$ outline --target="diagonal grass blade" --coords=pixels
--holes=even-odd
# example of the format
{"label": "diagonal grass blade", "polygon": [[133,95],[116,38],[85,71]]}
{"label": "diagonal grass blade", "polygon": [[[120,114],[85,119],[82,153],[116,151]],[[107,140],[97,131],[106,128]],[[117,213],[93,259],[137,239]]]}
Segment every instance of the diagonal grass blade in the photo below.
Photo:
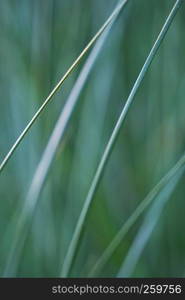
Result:
{"label": "diagonal grass blade", "polygon": [[[100,52],[104,44],[112,26],[118,15],[118,12],[111,21],[102,35],[98,40],[95,45],[86,61],[84,66],[81,71],[72,89],[53,131],[46,147],[36,170],[21,213],[16,231],[10,252],[4,274],[4,276],[13,276],[16,271],[21,256],[21,252],[24,246],[24,242],[28,233],[36,208],[38,201],[39,196],[42,189],[50,167],[53,160],[55,156],[56,151],[59,144],[64,135],[66,129],[78,100],[81,92],[86,82],[94,64],[98,55]],[[124,1],[123,5],[127,4],[127,1]]]}
{"label": "diagonal grass blade", "polygon": [[109,157],[116,141],[122,125],[126,117],[130,107],[145,75],[161,44],[175,16],[178,10],[183,2],[183,0],[177,0],[168,17],[160,33],[149,54],[139,74],[123,109],[110,138],[101,159],[91,185],[86,199],[80,215],[71,241],[69,247],[63,266],[61,272],[61,277],[68,277],[72,268],[75,258],[77,254],[81,239],[83,231],[84,230],[94,195],[96,191]]}
{"label": "diagonal grass blade", "polygon": [[90,41],[70,67],[64,75],[51,92],[40,107],[27,125],[17,139],[3,160],[0,165],[0,173],[1,173],[16,149],[24,138],[24,137],[37,119],[45,108],[46,108],[47,104],[50,102],[54,95],[58,90],[70,74],[80,62],[81,60],[98,38],[112,21],[120,12],[123,7],[128,0],[122,0],[116,7],[112,13],[106,21]]}
{"label": "diagonal grass blade", "polygon": [[96,276],[101,270],[105,265],[111,257],[120,244],[123,239],[127,233],[133,225],[144,212],[148,207],[156,198],[163,189],[177,176],[180,171],[181,173],[185,165],[185,154],[184,154],[168,173],[162,178],[159,182],[139,205],[125,223],[120,230],[113,240],[104,252],[100,258],[94,266],[89,275],[90,277],[92,276]]}
{"label": "diagonal grass blade", "polygon": [[171,196],[184,172],[184,168],[181,168],[174,178],[170,180],[156,198],[150,209],[145,217],[143,222],[138,231],[133,241],[121,267],[118,273],[117,277],[128,277],[132,276],[132,274],[141,256],[143,251],[155,228],[163,211],[165,206],[170,199]]}

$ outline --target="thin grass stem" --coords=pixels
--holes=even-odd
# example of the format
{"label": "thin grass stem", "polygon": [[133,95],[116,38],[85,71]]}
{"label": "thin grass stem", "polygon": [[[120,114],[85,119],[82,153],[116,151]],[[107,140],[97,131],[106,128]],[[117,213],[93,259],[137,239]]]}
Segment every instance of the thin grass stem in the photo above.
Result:
{"label": "thin grass stem", "polygon": [[136,94],[140,86],[142,81],[146,74],[149,67],[157,52],[175,16],[183,1],[184,0],[177,0],[160,32],[158,37],[153,46],[139,74],[128,98],[124,106],[120,116],[113,131],[103,154],[94,177],[88,193],[86,198],[81,212],[73,235],[64,261],[60,275],[62,277],[68,277],[72,269],[80,244],[82,236],[86,223],[89,212],[92,205],[92,201],[99,184],[110,155],[113,149],[113,147],[117,139],[122,125],[127,115]]}
{"label": "thin grass stem", "polygon": [[[79,99],[80,94],[84,86],[93,67],[97,57],[99,55],[114,22],[118,18],[118,13],[114,15],[114,16],[104,32],[101,36],[97,41],[85,63],[76,81],[62,110],[58,120],[52,133],[39,163],[35,172],[23,207],[21,212],[16,230],[10,251],[8,257],[7,262],[4,273],[4,277],[16,275],[15,274],[18,266],[20,262],[22,252],[26,238],[29,232],[29,229],[32,223],[32,220],[36,211],[37,206],[40,194],[44,185],[50,167],[54,159],[56,151],[61,141],[64,136],[67,126],[72,116],[72,114]],[[125,0],[123,4],[128,4]],[[120,2],[117,4],[120,5]]]}
{"label": "thin grass stem", "polygon": [[152,206],[147,213],[137,233],[132,242],[128,252],[116,277],[128,277],[132,276],[134,270],[149,240],[154,230],[157,225],[164,208],[171,197],[184,172],[184,167],[179,169],[175,177],[169,181],[159,193],[156,198]]}
{"label": "thin grass stem", "polygon": [[96,276],[97,276],[110,259],[111,257],[119,246],[123,239],[130,229],[144,212],[149,206],[155,200],[158,195],[171,180],[184,168],[185,164],[185,153],[178,161],[169,171],[158,183],[150,192],[145,198],[139,205],[128,219],[123,225],[115,237],[106,249],[102,255],[96,263],[89,274],[89,277]]}
{"label": "thin grass stem", "polygon": [[53,89],[40,107],[32,118],[19,136],[9,151],[3,160],[0,165],[0,174],[4,168],[21,142],[24,138],[24,137],[28,132],[34,123],[51,100],[56,92],[57,92],[67,78],[75,68],[80,62],[84,56],[99,37],[104,31],[107,27],[112,21],[115,17],[117,15],[118,15],[125,4],[128,0],[122,0],[116,7],[112,13],[106,21],[90,41],[77,58],[72,64],[64,75]]}

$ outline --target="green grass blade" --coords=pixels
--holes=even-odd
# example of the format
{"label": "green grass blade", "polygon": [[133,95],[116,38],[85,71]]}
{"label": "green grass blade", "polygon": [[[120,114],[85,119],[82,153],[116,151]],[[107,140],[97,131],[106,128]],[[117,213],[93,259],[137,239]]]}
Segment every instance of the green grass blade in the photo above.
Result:
{"label": "green grass blade", "polygon": [[90,208],[92,204],[92,200],[96,191],[101,178],[105,167],[114,145],[116,141],[122,125],[127,115],[129,109],[131,105],[143,79],[162,42],[175,16],[183,1],[182,0],[178,0],[175,4],[166,21],[160,33],[149,54],[140,72],[123,109],[117,123],[109,140],[100,162],[94,177],[88,194],[83,207],[79,218],[71,241],[67,253],[60,275],[63,277],[68,277],[72,268],[80,243],[82,235],[87,219]]}
{"label": "green grass blade", "polygon": [[[50,167],[55,156],[56,151],[59,144],[64,136],[65,131],[70,120],[73,112],[77,103],[80,94],[86,82],[94,64],[97,57],[100,52],[105,41],[112,26],[118,15],[116,15],[102,36],[97,42],[86,62],[72,89],[64,107],[57,122],[42,156],[35,173],[28,193],[27,202],[32,202],[36,203],[42,189]],[[126,0],[125,4],[128,2]]]}
{"label": "green grass blade", "polygon": [[127,233],[134,224],[138,219],[151,203],[155,200],[158,195],[170,181],[174,179],[175,175],[176,177],[179,172],[181,172],[185,165],[185,153],[179,160],[151,191],[135,210],[122,227],[116,236],[104,252],[103,254],[94,266],[89,275],[90,276],[96,276],[106,264],[109,260],[120,244]]}
{"label": "green grass blade", "polygon": [[[24,243],[34,216],[39,198],[40,193],[42,189],[50,167],[55,155],[58,146],[60,142],[63,137],[69,121],[70,121],[73,112],[79,98],[79,96],[86,82],[94,64],[98,55],[100,52],[104,44],[112,26],[118,15],[116,14],[102,35],[98,40],[95,45],[85,63],[71,91],[69,96],[56,124],[43,154],[36,170],[21,213],[16,231],[12,245],[8,258],[6,267],[4,272],[4,276],[13,276],[15,273],[20,261],[21,257],[21,253],[24,246]],[[123,3],[126,4],[127,0]]]}
{"label": "green grass blade", "polygon": [[121,267],[118,273],[117,277],[128,277],[132,276],[132,274],[141,256],[144,249],[156,226],[163,211],[165,206],[169,200],[180,179],[184,172],[184,168],[181,168],[174,178],[168,182],[168,183],[156,198],[149,211],[145,217],[143,222],[138,231],[133,241]]}
{"label": "green grass blade", "polygon": [[16,149],[24,138],[24,137],[45,108],[46,108],[47,104],[50,102],[54,95],[58,90],[70,74],[74,69],[80,62],[81,60],[98,38],[112,21],[115,17],[117,15],[118,15],[125,4],[128,0],[122,0],[116,7],[112,13],[103,25],[94,36],[80,54],[67,71],[48,96],[32,118],[25,128],[19,136],[7,154],[3,160],[0,165],[0,172],[3,172],[2,171],[13,154]]}

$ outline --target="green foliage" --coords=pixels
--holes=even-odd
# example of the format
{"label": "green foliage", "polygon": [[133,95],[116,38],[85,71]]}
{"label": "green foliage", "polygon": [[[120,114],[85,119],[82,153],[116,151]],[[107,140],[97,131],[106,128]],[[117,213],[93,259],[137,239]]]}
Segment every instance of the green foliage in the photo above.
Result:
{"label": "green foliage", "polygon": [[[184,67],[183,56],[185,43],[183,41],[184,6],[181,7],[149,72],[146,72],[178,8],[183,1],[177,1],[171,14],[151,52],[143,68],[141,68],[172,6],[175,1],[141,0],[142,4],[135,0],[119,1],[113,14],[115,1],[81,0],[60,1],[56,0],[22,2],[3,0],[0,5],[0,37],[1,41],[0,58],[1,97],[0,150],[1,165],[0,184],[1,208],[0,228],[1,242],[0,271],[3,276],[59,276],[63,264],[62,276],[87,276],[126,220],[137,211],[141,200],[170,168],[184,150]],[[162,193],[169,202],[161,207],[161,196],[154,204],[154,212],[146,211],[148,214],[140,230],[140,218],[124,238],[119,241],[119,249],[109,257],[98,276],[116,276],[125,258],[127,268],[123,266],[120,275],[155,276],[180,276],[184,274],[183,266],[185,245],[183,234],[184,187],[181,181],[175,189],[179,176],[171,179],[166,186],[167,192]],[[131,266],[129,261],[145,234],[146,226],[151,228],[141,250],[135,257],[135,265]],[[89,57],[83,57],[87,50],[86,46],[91,39],[88,49],[101,34],[101,36]],[[121,126],[126,116],[131,103],[137,98],[121,131]],[[123,107],[123,99],[128,99],[111,137],[109,138]],[[124,10],[120,13],[121,7],[128,2]],[[45,110],[51,99],[55,100]],[[14,147],[10,147],[19,135]],[[161,214],[160,224],[155,228]],[[115,142],[114,151],[109,155]],[[65,74],[57,84],[61,74]],[[149,222],[154,215],[153,224]],[[167,250],[169,259],[165,260]],[[140,74],[134,86],[135,78]],[[119,19],[113,24],[119,14]],[[103,20],[108,20],[102,26]],[[53,99],[56,89],[58,92]],[[144,75],[145,79],[140,87]],[[42,98],[46,99],[43,105]],[[173,191],[173,197],[169,197]]]}

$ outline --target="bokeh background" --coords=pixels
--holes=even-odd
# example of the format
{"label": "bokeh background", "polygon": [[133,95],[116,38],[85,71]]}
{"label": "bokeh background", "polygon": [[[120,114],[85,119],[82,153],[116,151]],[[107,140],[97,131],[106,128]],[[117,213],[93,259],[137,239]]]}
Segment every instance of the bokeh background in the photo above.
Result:
{"label": "bokeh background", "polygon": [[[82,206],[101,155],[132,86],[152,45],[156,38],[174,2],[173,0],[130,0],[128,4],[112,28],[83,90],[64,139],[61,143],[39,200],[39,204],[17,273],[19,277],[58,276]],[[137,95],[111,156],[96,196],[72,275],[78,277],[86,277],[95,263],[126,220],[151,189],[178,159],[183,154],[185,147],[185,42],[184,36],[185,18],[185,7],[183,6],[174,21]],[[118,1],[112,0],[0,0],[0,159],[2,160],[12,144],[54,86],[83,48],[110,14]],[[12,240],[16,229],[12,222],[13,215],[19,219],[20,208],[23,204],[34,173],[55,124],[70,91],[85,61],[87,55],[66,81],[60,90],[25,138],[0,176],[0,274],[3,274]],[[180,277],[185,275],[185,197],[184,178],[182,178],[167,204],[135,268],[130,276],[147,277]],[[142,216],[125,237],[119,248],[98,276],[112,277],[116,275],[143,220]]]}

